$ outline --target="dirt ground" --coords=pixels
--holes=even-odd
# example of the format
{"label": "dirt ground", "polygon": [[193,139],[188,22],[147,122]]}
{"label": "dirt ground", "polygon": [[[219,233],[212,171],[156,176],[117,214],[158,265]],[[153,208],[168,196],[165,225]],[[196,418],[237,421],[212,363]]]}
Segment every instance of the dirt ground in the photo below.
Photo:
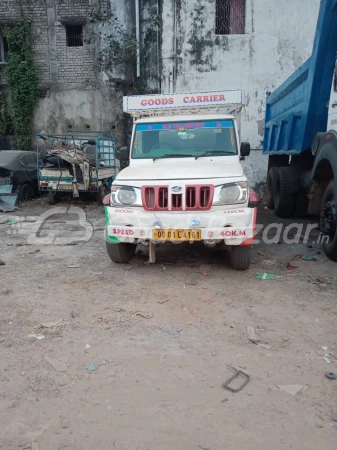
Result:
{"label": "dirt ground", "polygon": [[[336,449],[337,421],[333,421],[332,414],[337,412],[337,380],[326,379],[325,372],[337,372],[337,265],[327,260],[316,244],[259,244],[254,246],[250,272],[236,272],[231,270],[225,250],[187,244],[159,246],[157,265],[147,265],[146,247],[141,247],[130,266],[115,265],[107,258],[103,233],[105,220],[102,208],[89,203],[81,205],[94,229],[92,238],[86,242],[79,241],[84,232],[82,223],[75,217],[54,216],[44,224],[37,239],[34,225],[38,217],[51,208],[40,199],[23,206],[18,212],[0,215],[0,258],[5,264],[0,267],[0,450],[33,448],[42,450],[67,449],[171,450],[297,449]],[[234,372],[230,366],[239,367],[250,376],[249,382],[239,393],[230,393],[222,385]],[[50,230],[66,240],[46,244],[40,243]],[[272,213],[261,208],[259,222],[269,223],[276,220]],[[293,396],[278,386],[300,385],[301,391]],[[272,280],[255,279],[258,272],[275,273],[279,277]],[[315,256],[318,261],[302,261],[301,255]],[[297,269],[286,269],[289,262]],[[71,206],[65,202],[57,207]]]}

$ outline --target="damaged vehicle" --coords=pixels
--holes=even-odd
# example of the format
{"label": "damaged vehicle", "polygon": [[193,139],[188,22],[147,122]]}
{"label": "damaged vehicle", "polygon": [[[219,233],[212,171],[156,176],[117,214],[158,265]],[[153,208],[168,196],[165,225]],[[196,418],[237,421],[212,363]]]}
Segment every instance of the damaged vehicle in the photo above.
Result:
{"label": "damaged vehicle", "polygon": [[17,194],[17,200],[19,203],[31,200],[34,196],[38,194],[37,158],[37,152],[15,150],[0,150],[0,182],[1,192],[9,194]]}
{"label": "damaged vehicle", "polygon": [[48,202],[52,205],[56,203],[58,198],[64,194],[70,194],[77,199],[81,193],[90,193],[95,195],[100,205],[105,194],[109,192],[113,181],[119,170],[120,164],[117,158],[115,139],[110,132],[81,132],[72,131],[63,136],[55,136],[49,135],[45,132],[41,132],[37,137],[37,147],[39,155],[39,166],[38,175],[40,191],[48,192]]}

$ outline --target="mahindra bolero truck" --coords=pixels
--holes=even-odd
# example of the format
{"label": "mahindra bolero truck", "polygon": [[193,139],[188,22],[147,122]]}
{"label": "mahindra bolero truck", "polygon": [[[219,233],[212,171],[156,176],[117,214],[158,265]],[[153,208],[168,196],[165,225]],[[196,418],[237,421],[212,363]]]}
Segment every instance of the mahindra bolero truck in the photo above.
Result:
{"label": "mahindra bolero truck", "polygon": [[[156,243],[170,242],[178,244],[186,241],[192,243],[201,241],[210,246],[225,244],[229,247],[232,267],[238,270],[245,270],[249,268],[256,221],[256,195],[249,187],[241,162],[250,152],[250,145],[244,142],[240,144],[238,121],[242,105],[242,90],[230,90],[221,92],[168,94],[124,97],[124,111],[133,116],[133,128],[130,148],[123,147],[120,151],[120,161],[129,161],[129,166],[120,171],[112,185],[111,194],[106,198],[105,205],[106,227],[105,234],[107,253],[114,263],[128,263],[134,256],[138,242],[146,240],[149,244],[149,260],[154,264]],[[175,248],[179,253],[179,244]]]}

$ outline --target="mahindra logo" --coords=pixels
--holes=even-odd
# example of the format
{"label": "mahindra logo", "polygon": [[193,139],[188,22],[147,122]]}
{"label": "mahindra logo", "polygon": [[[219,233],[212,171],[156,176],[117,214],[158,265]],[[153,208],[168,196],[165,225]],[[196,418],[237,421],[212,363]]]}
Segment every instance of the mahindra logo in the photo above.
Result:
{"label": "mahindra logo", "polygon": [[171,191],[175,193],[179,193],[182,192],[183,188],[180,186],[175,186],[171,188]]}

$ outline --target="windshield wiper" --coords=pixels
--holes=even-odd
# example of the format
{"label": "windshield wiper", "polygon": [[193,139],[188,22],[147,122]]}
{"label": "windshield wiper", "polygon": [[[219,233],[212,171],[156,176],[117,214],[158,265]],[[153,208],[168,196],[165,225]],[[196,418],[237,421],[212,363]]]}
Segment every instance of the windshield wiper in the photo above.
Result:
{"label": "windshield wiper", "polygon": [[153,160],[154,161],[158,160],[156,159],[171,158],[175,158],[190,157],[194,157],[194,155],[186,154],[166,154],[165,155],[158,157],[154,157]]}
{"label": "windshield wiper", "polygon": [[195,160],[199,159],[198,158],[207,156],[216,155],[222,156],[223,155],[234,155],[236,154],[232,152],[228,152],[219,150],[210,150],[200,155],[196,156],[195,155]]}

